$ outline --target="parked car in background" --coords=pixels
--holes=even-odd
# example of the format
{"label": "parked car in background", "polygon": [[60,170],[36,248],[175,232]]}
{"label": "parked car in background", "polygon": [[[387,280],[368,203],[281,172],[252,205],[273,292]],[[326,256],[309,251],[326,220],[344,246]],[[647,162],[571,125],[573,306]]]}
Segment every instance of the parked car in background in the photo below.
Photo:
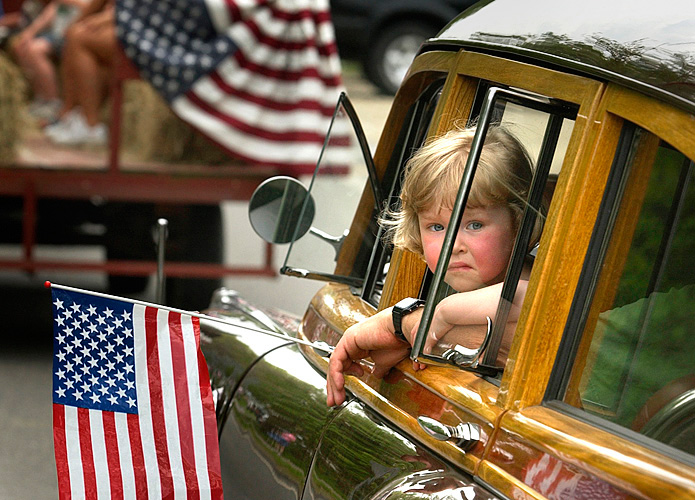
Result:
{"label": "parked car in background", "polygon": [[367,78],[384,92],[388,94],[395,94],[420,45],[427,39],[433,36],[458,14],[475,3],[478,0],[331,0],[332,17],[335,28],[338,48],[342,58],[359,61]]}
{"label": "parked car in background", "polygon": [[[691,264],[695,241],[695,13],[676,0],[630,3],[629,9],[597,0],[490,0],[463,14],[421,48],[397,93],[374,157],[364,147],[352,167],[365,174],[358,190],[323,195],[320,181],[322,164],[349,159],[330,155],[333,134],[361,128],[343,96],[316,178],[306,189],[292,178],[272,179],[260,186],[249,207],[252,224],[268,241],[290,243],[282,274],[325,281],[300,319],[277,311],[272,304],[252,305],[233,291],[219,289],[206,313],[225,321],[201,320],[201,340],[216,401],[223,478],[227,498],[290,499],[695,499],[695,269]],[[450,344],[427,352],[422,349],[437,302],[447,294],[442,268],[431,274],[418,255],[385,244],[376,220],[382,208],[397,199],[404,165],[415,148],[456,126],[475,123],[478,129],[453,213],[466,206],[484,130],[495,122],[508,127],[529,150],[535,172],[496,313],[489,326],[481,325],[485,346]],[[382,379],[369,374],[345,377],[349,399],[338,407],[326,407],[327,354],[350,326],[408,297],[422,298],[426,304],[411,354]],[[506,321],[523,264],[534,259],[518,321]],[[441,258],[449,259],[460,219],[449,222]],[[537,252],[529,255],[529,242],[538,217],[546,218]],[[354,211],[337,210],[336,195],[353,200]],[[497,358],[509,337],[507,363]],[[414,371],[412,359],[430,366]]]}

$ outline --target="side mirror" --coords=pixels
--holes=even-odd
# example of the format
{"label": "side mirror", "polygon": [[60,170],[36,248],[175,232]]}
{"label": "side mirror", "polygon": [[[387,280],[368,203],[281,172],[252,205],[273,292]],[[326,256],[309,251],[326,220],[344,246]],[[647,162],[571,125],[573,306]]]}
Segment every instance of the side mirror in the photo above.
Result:
{"label": "side mirror", "polygon": [[270,243],[283,244],[294,241],[305,235],[311,227],[315,214],[315,203],[301,182],[291,177],[277,176],[266,180],[256,188],[249,202],[249,220],[255,232],[264,240]]}

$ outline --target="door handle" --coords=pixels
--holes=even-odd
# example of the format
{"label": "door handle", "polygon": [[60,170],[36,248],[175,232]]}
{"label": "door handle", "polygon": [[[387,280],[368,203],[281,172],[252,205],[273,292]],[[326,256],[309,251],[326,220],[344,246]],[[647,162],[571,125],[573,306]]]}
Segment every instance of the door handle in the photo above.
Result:
{"label": "door handle", "polygon": [[424,416],[419,416],[417,420],[422,429],[429,435],[434,438],[441,441],[452,441],[463,450],[467,451],[480,441],[481,429],[479,425],[474,423],[461,423],[455,427],[444,424],[432,418]]}

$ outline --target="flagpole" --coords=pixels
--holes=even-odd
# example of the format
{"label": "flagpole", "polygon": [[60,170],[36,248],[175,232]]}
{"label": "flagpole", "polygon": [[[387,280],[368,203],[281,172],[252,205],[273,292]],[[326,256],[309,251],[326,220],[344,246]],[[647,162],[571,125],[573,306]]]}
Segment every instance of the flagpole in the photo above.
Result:
{"label": "flagpole", "polygon": [[152,307],[177,313],[184,314],[209,321],[239,328],[271,336],[280,339],[307,346],[329,354],[333,352],[335,348],[323,342],[319,343],[314,343],[267,330],[258,329],[247,326],[233,324],[225,320],[197,312],[189,311],[135,299],[127,298],[89,290],[58,284],[47,281],[43,284],[47,288],[54,288],[62,290],[75,292],[93,296],[135,304],[147,307]]}

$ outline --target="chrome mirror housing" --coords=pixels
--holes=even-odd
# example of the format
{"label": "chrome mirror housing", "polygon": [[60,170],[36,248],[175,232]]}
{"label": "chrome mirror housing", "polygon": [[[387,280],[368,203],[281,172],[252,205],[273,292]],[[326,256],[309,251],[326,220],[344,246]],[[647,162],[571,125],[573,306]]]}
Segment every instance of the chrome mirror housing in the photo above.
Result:
{"label": "chrome mirror housing", "polygon": [[249,202],[249,220],[255,232],[264,240],[270,243],[281,244],[289,243],[298,239],[310,230],[315,214],[315,203],[302,183],[292,177],[278,176],[268,179],[258,186],[254,192]]}

